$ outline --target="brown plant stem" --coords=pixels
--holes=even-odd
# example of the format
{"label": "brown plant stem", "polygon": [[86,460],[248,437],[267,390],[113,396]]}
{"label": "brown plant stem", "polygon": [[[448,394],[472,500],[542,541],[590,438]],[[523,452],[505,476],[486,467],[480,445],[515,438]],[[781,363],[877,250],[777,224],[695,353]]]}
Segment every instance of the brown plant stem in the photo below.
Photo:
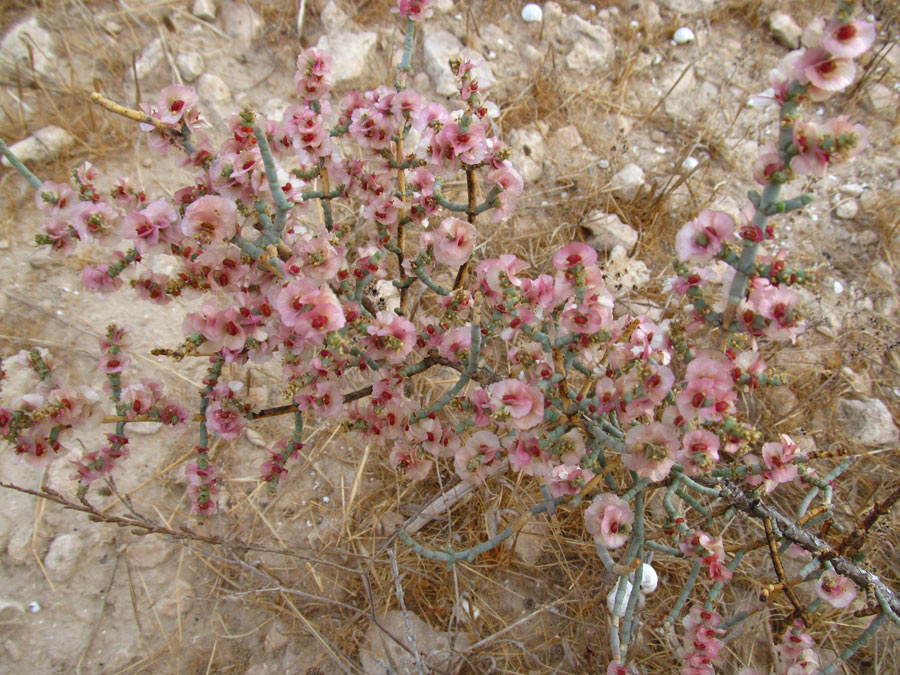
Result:
{"label": "brown plant stem", "polygon": [[871,528],[880,517],[887,514],[892,507],[900,498],[900,484],[898,482],[884,500],[876,502],[860,521],[855,528],[844,537],[834,549],[835,555],[845,555],[852,558],[866,542],[866,538]]}
{"label": "brown plant stem", "polygon": [[864,589],[871,586],[880,592],[887,606],[895,613],[900,612],[900,597],[874,573],[860,567],[841,555],[837,555],[828,543],[822,540],[814,534],[803,529],[774,509],[764,504],[758,499],[753,499],[742,492],[739,488],[727,481],[722,480],[717,483],[722,488],[721,497],[737,509],[755,518],[763,520],[768,519],[777,525],[783,538],[796,544],[821,560],[829,560],[836,572],[849,578],[860,588]]}
{"label": "brown plant stem", "polygon": [[[477,204],[477,177],[474,169],[466,168],[466,174],[467,196],[467,221],[474,226],[477,218],[475,211]],[[458,270],[456,278],[453,286],[453,290],[458,290],[465,284],[470,261],[466,261]]]}
{"label": "brown plant stem", "polygon": [[[453,362],[436,354],[430,354],[416,365],[418,374],[434,366],[438,365],[451,368],[460,372],[465,371],[465,365]],[[297,412],[297,406],[293,404],[286,404],[257,411],[253,411],[245,415],[246,419],[253,420],[290,414]],[[158,422],[159,420],[149,415],[138,415],[132,418],[115,415],[104,415],[100,423],[135,422]],[[500,376],[483,368],[476,368],[470,379],[472,379],[483,385],[494,383],[502,379]],[[372,386],[368,385],[343,395],[344,404],[372,395]],[[196,414],[191,417],[191,421],[199,422],[205,419],[202,415]]]}
{"label": "brown plant stem", "polygon": [[[794,608],[794,612],[800,617],[806,627],[810,626],[810,620],[805,608],[800,602],[788,580],[786,575],[778,553],[777,543],[771,518],[764,518],[763,523],[771,557],[781,588],[789,599]],[[768,598],[766,593],[760,598],[764,601]]]}
{"label": "brown plant stem", "polygon": [[112,113],[125,117],[136,122],[150,124],[160,131],[167,132],[170,130],[160,121],[143,112],[125,107],[105,97],[98,92],[92,92],[90,96],[91,100]]}

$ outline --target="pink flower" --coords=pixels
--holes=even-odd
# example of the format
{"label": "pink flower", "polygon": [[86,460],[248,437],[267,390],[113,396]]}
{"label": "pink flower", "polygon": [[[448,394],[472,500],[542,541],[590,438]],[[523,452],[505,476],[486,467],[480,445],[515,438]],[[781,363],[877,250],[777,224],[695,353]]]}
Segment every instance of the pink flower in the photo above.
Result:
{"label": "pink flower", "polygon": [[161,90],[157,102],[158,108],[155,116],[166,125],[177,128],[184,124],[190,127],[199,120],[198,104],[199,100],[196,92],[183,85],[170,85]]}
{"label": "pink flower", "polygon": [[117,353],[107,352],[103,353],[98,362],[98,366],[100,371],[105,374],[121,373],[130,364],[131,360],[130,356],[119,351]]}
{"label": "pink flower", "polygon": [[874,42],[876,35],[875,24],[857,18],[845,23],[833,20],[827,24],[820,38],[819,45],[837,58],[851,59],[859,56],[870,48]]}
{"label": "pink flower", "polygon": [[303,240],[294,247],[299,259],[295,263],[293,258],[285,263],[286,271],[296,276],[304,275],[319,284],[332,280],[341,268],[345,261],[342,252],[333,246],[329,240],[329,234],[323,231],[317,233],[310,237]]}
{"label": "pink flower", "polygon": [[413,445],[437,457],[449,457],[454,455],[460,446],[459,440],[449,427],[445,427],[436,419],[424,418],[410,425],[406,432],[406,439]]}
{"label": "pink flower", "polygon": [[802,622],[798,620],[792,626],[787,629],[782,637],[781,643],[775,647],[776,650],[785,662],[793,663],[801,658],[802,654],[806,649],[815,649],[815,643],[812,637],[803,630],[804,626]]}
{"label": "pink flower", "polygon": [[717,581],[728,581],[734,574],[724,566],[725,554],[723,541],[721,536],[713,537],[701,529],[686,538],[679,546],[683,554],[690,557],[697,558],[702,562],[707,565],[710,578]]}
{"label": "pink flower", "polygon": [[866,127],[860,124],[852,124],[848,116],[844,115],[827,120],[824,126],[825,137],[823,142],[828,144],[828,162],[832,165],[839,164],[851,160],[862,152],[868,144],[868,131]]}
{"label": "pink flower", "polygon": [[795,75],[800,84],[810,84],[809,95],[812,100],[822,101],[851,84],[855,76],[855,64],[851,59],[834,56],[822,46],[806,50],[795,63]]}
{"label": "pink flower", "polygon": [[731,237],[735,229],[734,221],[732,217],[723,212],[704,209],[695,220],[690,221],[681,228],[676,236],[676,251],[680,260],[685,261],[703,261],[713,259],[719,252],[724,241]]}
{"label": "pink flower", "polygon": [[828,162],[828,154],[821,149],[823,139],[818,125],[814,122],[802,120],[794,124],[793,135],[793,143],[797,153],[790,161],[791,169],[798,175],[810,175],[821,178],[825,175]]}
{"label": "pink flower", "polygon": [[74,191],[69,185],[50,181],[44,181],[35,193],[35,203],[45,216],[50,217],[61,216],[69,212],[72,207],[79,203]]}
{"label": "pink flower", "polygon": [[495,184],[504,190],[497,196],[498,206],[491,217],[494,222],[500,222],[510,215],[514,211],[518,196],[523,192],[524,182],[521,176],[512,166],[508,159],[500,163],[498,167],[491,170],[487,173],[486,180]]}
{"label": "pink flower", "polygon": [[764,444],[762,450],[763,462],[766,468],[762,473],[766,486],[766,492],[772,492],[779,484],[792,482],[798,476],[798,467],[791,462],[796,456],[797,446],[788,435],[782,433],[780,442],[772,442]]}
{"label": "pink flower", "polygon": [[577,242],[573,242],[560,249],[553,255],[552,262],[556,269],[562,271],[571,269],[577,266],[588,267],[594,265],[597,261],[598,256],[596,250],[585,244]]}
{"label": "pink flower", "polygon": [[299,392],[293,399],[298,403],[298,410],[304,410],[311,409],[324,418],[336,417],[341,411],[343,404],[343,396],[337,383],[330,381],[321,381],[316,384],[314,392],[310,393]]}
{"label": "pink flower", "polygon": [[438,141],[443,145],[449,146],[453,157],[459,158],[464,164],[472,165],[481,162],[486,155],[485,134],[484,128],[479,121],[472,120],[467,128],[463,129],[461,125],[456,122],[446,124],[438,137]]}
{"label": "pink flower", "polygon": [[490,301],[498,301],[511,294],[515,294],[518,287],[522,285],[523,281],[514,276],[529,267],[528,263],[511,254],[501,254],[500,258],[484,260],[476,266],[476,275],[482,290]]}
{"label": "pink flower", "polygon": [[122,283],[122,279],[118,276],[111,276],[109,272],[109,265],[102,264],[95,267],[89,265],[84,267],[82,271],[81,278],[82,284],[84,288],[90,291],[105,293],[109,293],[114,291],[121,287]]}
{"label": "pink flower", "polygon": [[857,588],[849,578],[838,574],[830,570],[826,570],[816,582],[816,592],[818,596],[827,602],[832,606],[839,609],[847,608],[855,599],[857,595]]}
{"label": "pink flower", "polygon": [[161,241],[175,243],[180,238],[174,231],[174,226],[178,219],[178,214],[170,204],[164,199],[158,199],[148,205],[141,211],[128,213],[123,222],[123,237],[134,240],[136,250],[143,254],[157,246]]}
{"label": "pink flower", "polygon": [[316,100],[324,97],[328,92],[332,84],[331,69],[331,55],[325,51],[313,48],[308,48],[297,57],[297,70],[294,78],[297,94],[305,101]]}
{"label": "pink flower", "polygon": [[691,421],[698,418],[702,421],[718,421],[731,411],[737,395],[733,388],[731,361],[723,354],[706,350],[700,350],[689,364],[686,370],[687,386],[674,397],[679,412],[685,421]]}
{"label": "pink flower", "polygon": [[753,172],[754,178],[760,185],[765,185],[771,182],[774,174],[783,170],[787,167],[785,160],[774,142],[767,142],[760,148],[757,160],[754,165]]}
{"label": "pink flower", "polygon": [[574,495],[579,493],[584,487],[595,475],[592,471],[570,464],[563,464],[553,468],[550,474],[547,478],[547,486],[552,497],[556,498],[565,495]]}
{"label": "pink flower", "polygon": [[210,346],[217,350],[223,347],[230,350],[240,350],[244,347],[248,334],[244,324],[242,316],[235,307],[229,307],[223,310],[218,310],[214,301],[209,301],[203,305],[201,313],[191,313],[186,316],[183,323],[183,332],[188,335],[198,332],[212,344]]}
{"label": "pink flower", "polygon": [[91,201],[81,201],[72,210],[70,223],[77,233],[82,242],[94,239],[104,240],[116,235],[120,217],[118,212],[109,205],[104,202],[95,203]]}
{"label": "pink flower", "polygon": [[604,493],[595,497],[590,506],[585,509],[584,516],[586,530],[592,535],[598,543],[602,543],[606,548],[613,549],[623,546],[628,540],[634,520],[634,515],[628,503],[612,493]]}
{"label": "pink flower", "polygon": [[208,429],[217,434],[224,440],[233,440],[239,437],[243,430],[246,420],[234,406],[230,405],[224,406],[222,401],[214,401],[208,405],[205,415]]}
{"label": "pink flower", "polygon": [[181,225],[182,231],[186,236],[195,238],[199,242],[206,244],[216,241],[229,240],[237,234],[237,210],[234,202],[215,195],[206,195],[196,200],[186,208]]}
{"label": "pink flower", "polygon": [[366,341],[369,346],[368,355],[374,359],[384,359],[389,363],[394,364],[402,362],[415,346],[416,334],[415,326],[407,319],[387,310],[377,312],[374,324],[368,325],[367,332],[370,337]]}
{"label": "pink flower", "polygon": [[521,430],[529,429],[540,423],[544,416],[544,398],[540,390],[519,380],[507,379],[490,385],[490,400],[496,411],[497,418],[512,427]]}
{"label": "pink flower", "polygon": [[501,448],[499,440],[495,434],[485,429],[472,434],[466,442],[455,454],[455,471],[462,480],[478,484],[482,484],[489,474],[489,467],[496,458],[498,452]]}
{"label": "pink flower", "polygon": [[275,307],[279,313],[284,324],[293,329],[294,333],[306,339],[316,339],[332,331],[338,330],[344,326],[346,322],[340,303],[332,290],[327,285],[320,290],[311,280],[303,278],[289,283],[281,289],[276,298]]}
{"label": "pink flower", "polygon": [[622,457],[624,465],[634,471],[640,476],[649,478],[653,481],[660,481],[668,475],[675,461],[675,455],[680,445],[675,427],[661,422],[652,422],[648,424],[632,427],[626,434],[626,443],[630,452]]}
{"label": "pink flower", "polygon": [[429,18],[433,15],[433,9],[429,7],[430,0],[397,0],[397,5],[391,8],[391,12],[407,17],[414,21],[419,21]]}
{"label": "pink flower", "polygon": [[720,442],[718,436],[712,432],[704,429],[699,429],[686,433],[682,442],[682,448],[676,456],[676,460],[683,466],[686,475],[691,476],[699,475],[707,472],[714,467],[719,458],[718,451],[720,447]]}
{"label": "pink flower", "polygon": [[434,257],[438,262],[450,266],[458,267],[465,263],[471,255],[474,248],[476,233],[474,226],[456,217],[451,217],[443,220],[434,235],[432,241],[434,248]]}
{"label": "pink flower", "polygon": [[389,459],[392,465],[405,471],[407,477],[413,480],[422,480],[427,477],[433,464],[432,459],[420,459],[418,450],[403,439],[396,439],[390,452]]}
{"label": "pink flower", "polygon": [[520,471],[526,475],[533,475],[548,476],[551,471],[548,459],[542,454],[536,437],[526,434],[516,434],[510,440],[504,439],[508,453],[509,465],[516,471]]}

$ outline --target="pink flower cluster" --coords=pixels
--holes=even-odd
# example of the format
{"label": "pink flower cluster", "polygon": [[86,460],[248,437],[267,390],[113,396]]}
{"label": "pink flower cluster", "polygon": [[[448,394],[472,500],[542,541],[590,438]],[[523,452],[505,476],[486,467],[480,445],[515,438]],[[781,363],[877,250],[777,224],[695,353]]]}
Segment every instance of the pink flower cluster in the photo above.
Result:
{"label": "pink flower cluster", "polygon": [[705,609],[700,605],[694,605],[687,616],[681,621],[686,631],[683,641],[683,645],[677,650],[677,655],[682,661],[682,675],[715,675],[716,671],[715,666],[720,665],[722,661],[721,652],[724,646],[721,637],[726,632],[718,628],[723,618],[716,612]]}
{"label": "pink flower cluster", "polygon": [[37,466],[45,466],[59,454],[69,451],[68,445],[73,436],[72,429],[85,423],[95,413],[99,400],[98,394],[90,388],[66,385],[59,381],[54,373],[55,365],[48,351],[42,348],[36,348],[28,351],[22,350],[7,363],[21,373],[28,393],[17,395],[7,402],[9,407],[0,407],[0,436],[12,446],[17,457]]}
{"label": "pink flower cluster", "polygon": [[805,631],[802,621],[797,621],[789,627],[781,637],[781,642],[774,647],[778,656],[777,672],[780,675],[809,675],[820,672],[820,662],[813,638]]}

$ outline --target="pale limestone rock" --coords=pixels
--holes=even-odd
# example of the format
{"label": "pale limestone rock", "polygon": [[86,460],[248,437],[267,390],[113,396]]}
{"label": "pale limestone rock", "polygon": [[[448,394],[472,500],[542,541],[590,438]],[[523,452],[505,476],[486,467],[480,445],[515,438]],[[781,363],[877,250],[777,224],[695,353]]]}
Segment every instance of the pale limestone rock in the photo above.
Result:
{"label": "pale limestone rock", "polygon": [[77,534],[69,533],[58,536],[53,540],[43,561],[47,572],[54,581],[63,582],[71,578],[74,574],[84,550],[84,540]]}
{"label": "pale limestone rock", "polygon": [[323,35],[318,42],[317,48],[328,51],[332,57],[332,75],[334,84],[338,85],[355,80],[367,74],[371,68],[377,41],[377,34],[370,31],[345,30],[330,34]]}
{"label": "pale limestone rock", "polygon": [[10,74],[15,73],[17,63],[19,72],[26,81],[31,81],[32,63],[35,71],[42,75],[49,75],[54,69],[54,58],[55,41],[52,35],[41,27],[36,17],[31,17],[17,24],[5,33],[0,41],[0,70]]}
{"label": "pale limestone rock", "polygon": [[640,166],[633,163],[629,163],[613,176],[611,186],[614,193],[623,200],[630,201],[636,198],[644,182],[644,173]]}
{"label": "pale limestone rock", "polygon": [[232,37],[235,47],[249,49],[253,42],[258,36],[263,26],[262,20],[256,12],[246,0],[223,0],[221,8],[222,17],[227,34]]}
{"label": "pale limestone rock", "polygon": [[557,130],[551,137],[551,145],[569,151],[575,150],[583,145],[583,141],[577,128],[573,125],[568,125]]}
{"label": "pale limestone rock", "polygon": [[134,68],[126,70],[126,81],[133,82],[134,72],[140,82],[149,76],[156,67],[162,62],[164,55],[162,40],[157,37],[152,40],[142,51],[140,57],[136,60]]}
{"label": "pale limestone rock", "polygon": [[206,72],[197,81],[196,90],[201,103],[201,109],[205,112],[211,112],[223,121],[234,111],[234,104],[231,91],[227,84],[220,77]]}
{"label": "pale limestone rock", "polygon": [[128,559],[135,568],[148,569],[156,567],[164,562],[171,554],[173,550],[173,545],[163,541],[156,537],[152,536],[143,536],[128,544],[127,549]]}
{"label": "pale limestone rock", "polygon": [[481,65],[473,69],[472,73],[479,83],[479,89],[483,90],[493,85],[496,80],[490,63],[477,51],[463,47],[462,43],[451,33],[441,28],[432,27],[427,22],[424,27],[425,33],[423,48],[425,67],[437,93],[442,96],[450,97],[458,94],[455,77],[450,69],[449,60],[455,57],[460,57]]}
{"label": "pale limestone rock", "polygon": [[838,400],[838,420],[844,432],[849,439],[866,446],[881,446],[898,444],[898,429],[894,422],[890,411],[880,399],[866,398],[860,400],[842,399]]}
{"label": "pale limestone rock", "polygon": [[768,24],[774,38],[777,43],[791,50],[796,49],[800,46],[800,41],[802,36],[803,30],[790,14],[780,11],[775,11],[770,14],[768,18]]}
{"label": "pale limestone rock", "polygon": [[683,14],[691,15],[698,14],[710,11],[715,5],[715,0],[659,0],[661,5],[670,10]]}
{"label": "pale limestone rock", "polygon": [[195,0],[192,9],[192,14],[200,19],[211,22],[215,20],[217,11],[214,0]]}
{"label": "pale limestone rock", "polygon": [[[451,645],[451,633],[437,631],[412,612],[407,612],[415,642],[415,646],[422,655],[426,672],[439,671],[453,672],[462,659],[453,653],[454,647],[458,650],[464,649],[469,643],[468,638],[461,632],[457,638],[455,645]],[[415,659],[411,654],[389,639],[384,639],[378,626],[373,621],[367,630],[364,643],[360,650],[360,662],[366,675],[384,675],[385,669],[382,664],[388,662],[385,653],[385,644],[397,668],[398,675],[413,675],[419,671]],[[412,648],[403,614],[400,610],[390,610],[379,621],[389,632]]]}
{"label": "pale limestone rock", "polygon": [[204,73],[204,62],[202,56],[196,52],[192,51],[186,53],[178,54],[175,60],[180,73],[185,82],[190,83],[198,79]]}
{"label": "pale limestone rock", "polygon": [[646,285],[650,279],[650,270],[642,260],[630,258],[623,246],[615,246],[611,252],[609,259],[604,268],[607,286],[618,296],[626,295],[633,291]]}
{"label": "pale limestone rock", "polygon": [[328,3],[321,12],[320,17],[323,27],[326,33],[334,33],[342,31],[352,27],[352,23],[350,17],[332,0]]}
{"label": "pale limestone rock", "polygon": [[859,204],[855,199],[850,198],[839,201],[835,209],[835,214],[838,218],[846,220],[851,220],[855,218],[859,211]]}
{"label": "pale limestone rock", "polygon": [[593,236],[587,242],[598,250],[610,252],[617,246],[623,247],[628,254],[633,250],[638,240],[638,232],[620,220],[616,214],[609,214],[594,210],[580,225],[589,230]]}
{"label": "pale limestone rock", "polygon": [[563,23],[563,30],[565,34],[577,36],[573,47],[566,57],[566,64],[572,70],[578,73],[586,75],[609,66],[615,53],[614,41],[611,35],[604,27],[596,25],[582,19],[576,15],[564,17]]}
{"label": "pale limestone rock", "polygon": [[[38,130],[31,136],[11,145],[10,150],[16,157],[26,164],[30,162],[38,163],[55,158],[63,152],[75,145],[75,138],[65,130],[59,127],[51,125]],[[0,162],[5,167],[12,166],[4,156]]]}

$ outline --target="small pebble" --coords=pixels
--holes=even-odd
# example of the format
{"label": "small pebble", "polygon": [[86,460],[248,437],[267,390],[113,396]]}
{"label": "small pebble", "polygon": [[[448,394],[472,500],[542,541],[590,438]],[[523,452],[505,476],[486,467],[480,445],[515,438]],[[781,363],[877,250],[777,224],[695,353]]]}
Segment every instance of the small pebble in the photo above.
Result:
{"label": "small pebble", "polygon": [[37,613],[41,611],[42,607],[38,601],[32,601],[26,606],[28,611],[31,613]]}
{"label": "small pebble", "polygon": [[695,35],[691,29],[687,27],[678,28],[673,35],[673,40],[675,44],[682,45],[694,41]]}
{"label": "small pebble", "polygon": [[542,21],[543,16],[542,9],[538,4],[532,3],[528,3],[523,8],[521,14],[523,20],[530,23],[537,23]]}
{"label": "small pebble", "polygon": [[836,216],[841,219],[851,219],[855,218],[859,210],[859,205],[857,201],[853,199],[847,199],[840,202],[835,209]]}
{"label": "small pebble", "polygon": [[833,283],[833,287],[834,293],[839,295],[839,294],[843,293],[844,289],[843,285],[840,281],[836,280]]}
{"label": "small pebble", "polygon": [[699,160],[691,156],[689,156],[684,160],[682,164],[682,168],[686,171],[691,171],[696,168],[699,164]]}

